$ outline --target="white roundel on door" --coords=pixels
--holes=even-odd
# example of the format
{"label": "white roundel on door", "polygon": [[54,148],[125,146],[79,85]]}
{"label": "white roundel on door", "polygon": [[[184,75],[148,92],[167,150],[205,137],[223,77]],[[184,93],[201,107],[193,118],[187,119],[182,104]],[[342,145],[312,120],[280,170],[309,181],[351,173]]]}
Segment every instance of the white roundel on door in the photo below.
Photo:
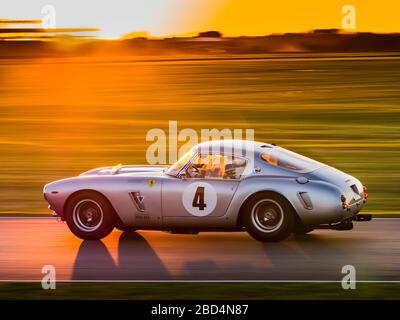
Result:
{"label": "white roundel on door", "polygon": [[182,197],[182,201],[185,208],[189,213],[195,216],[206,216],[212,213],[216,206],[217,202],[217,193],[213,186],[207,183],[203,182],[194,182],[187,187],[184,191]]}

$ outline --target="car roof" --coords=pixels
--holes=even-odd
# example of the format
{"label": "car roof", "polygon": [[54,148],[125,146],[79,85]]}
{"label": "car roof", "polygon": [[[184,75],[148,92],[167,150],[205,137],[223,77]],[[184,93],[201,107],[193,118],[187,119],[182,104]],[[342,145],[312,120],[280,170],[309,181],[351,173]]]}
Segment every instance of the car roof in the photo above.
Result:
{"label": "car roof", "polygon": [[238,155],[251,154],[253,151],[255,156],[256,155],[264,152],[269,149],[274,148],[274,145],[265,143],[248,140],[235,140],[214,140],[203,142],[195,146],[194,149],[199,153],[207,153],[218,150],[222,152],[227,153]]}

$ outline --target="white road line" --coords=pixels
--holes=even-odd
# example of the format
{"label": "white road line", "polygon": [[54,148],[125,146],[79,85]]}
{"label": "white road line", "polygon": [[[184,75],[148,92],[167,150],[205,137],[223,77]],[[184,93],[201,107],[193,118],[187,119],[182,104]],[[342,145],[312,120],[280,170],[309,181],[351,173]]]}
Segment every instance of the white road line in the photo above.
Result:
{"label": "white road line", "polygon": [[[342,283],[342,280],[56,280],[57,283],[322,283]],[[400,280],[358,280],[354,281],[346,281],[346,283],[351,282],[359,283],[394,284],[400,284]],[[0,279],[0,283],[41,283],[43,280],[30,280]]]}

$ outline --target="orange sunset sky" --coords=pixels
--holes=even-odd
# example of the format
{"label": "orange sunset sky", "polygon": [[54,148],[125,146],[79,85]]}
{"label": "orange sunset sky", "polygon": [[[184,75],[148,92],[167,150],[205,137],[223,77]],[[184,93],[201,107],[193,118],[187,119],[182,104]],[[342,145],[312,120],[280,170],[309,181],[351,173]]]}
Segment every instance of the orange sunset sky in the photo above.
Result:
{"label": "orange sunset sky", "polygon": [[0,18],[19,19],[38,19],[42,18],[41,9],[46,4],[52,4],[56,8],[57,27],[97,27],[101,29],[97,36],[105,38],[116,38],[131,32],[146,32],[153,36],[188,35],[207,30],[217,30],[228,36],[253,35],[263,35],[272,33],[299,32],[324,28],[341,28],[341,22],[343,15],[341,10],[344,5],[353,5],[356,9],[356,31],[389,32],[400,32],[400,21],[399,16],[400,4],[398,0],[283,0],[276,1],[268,0],[115,0],[111,1],[79,0],[2,0],[0,4]]}

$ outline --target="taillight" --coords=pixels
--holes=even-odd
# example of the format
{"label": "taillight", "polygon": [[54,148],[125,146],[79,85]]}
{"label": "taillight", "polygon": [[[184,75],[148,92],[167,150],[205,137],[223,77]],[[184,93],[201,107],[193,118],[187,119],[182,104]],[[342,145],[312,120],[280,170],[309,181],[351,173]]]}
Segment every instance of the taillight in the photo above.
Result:
{"label": "taillight", "polygon": [[346,197],[343,195],[341,195],[342,208],[344,209],[348,209],[349,206],[348,205],[346,202]]}
{"label": "taillight", "polygon": [[364,199],[368,199],[368,197],[367,190],[368,190],[366,186],[363,186]]}

